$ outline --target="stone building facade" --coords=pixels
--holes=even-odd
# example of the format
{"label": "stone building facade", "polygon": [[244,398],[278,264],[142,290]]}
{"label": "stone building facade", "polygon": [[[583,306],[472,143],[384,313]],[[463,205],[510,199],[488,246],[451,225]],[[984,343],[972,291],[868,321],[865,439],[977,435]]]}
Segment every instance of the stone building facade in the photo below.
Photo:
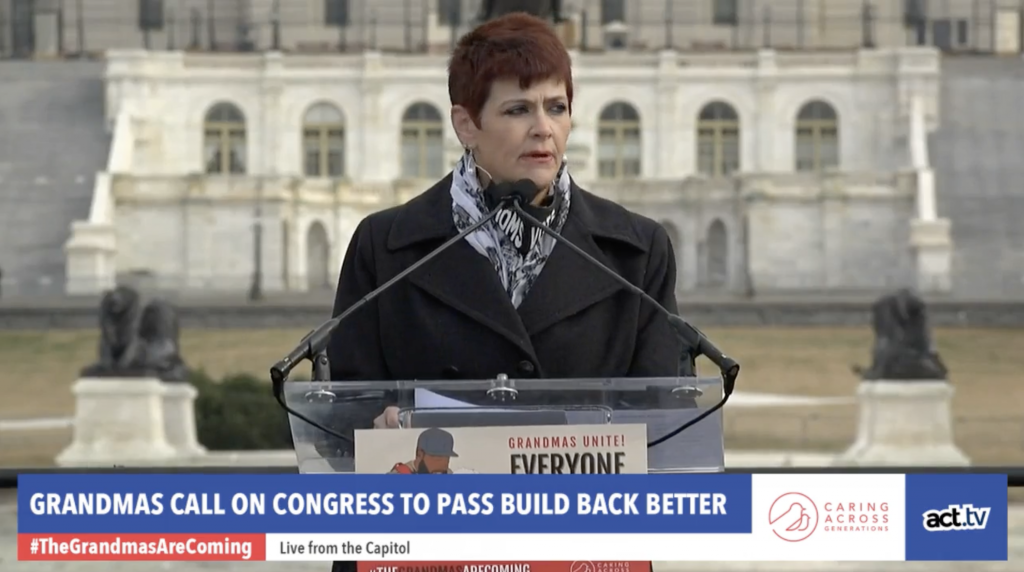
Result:
{"label": "stone building facade", "polygon": [[[938,124],[939,55],[930,48],[830,52],[679,53],[674,51],[574,54],[576,94],[568,159],[581,185],[661,222],[671,233],[678,255],[680,292],[704,291],[740,295],[803,291],[872,292],[916,283],[927,290],[949,290],[949,224],[935,215],[933,176],[927,158],[927,136]],[[424,54],[196,54],[181,52],[120,51],[108,53],[106,115],[113,137],[107,169],[97,177],[88,219],[74,223],[67,247],[67,293],[96,293],[124,275],[144,276],[160,290],[245,291],[256,275],[267,292],[330,289],[356,223],[369,213],[407,200],[444,175],[461,153],[448,116],[444,56]]]}

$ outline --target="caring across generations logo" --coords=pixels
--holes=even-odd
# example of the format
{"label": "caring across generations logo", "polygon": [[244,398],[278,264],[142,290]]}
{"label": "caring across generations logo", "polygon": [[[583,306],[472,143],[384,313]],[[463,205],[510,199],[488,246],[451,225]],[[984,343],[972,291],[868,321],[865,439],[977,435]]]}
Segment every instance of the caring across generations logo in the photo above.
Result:
{"label": "caring across generations logo", "polygon": [[824,511],[823,524],[824,531],[832,533],[883,533],[889,531],[890,517],[890,511],[889,502],[853,501],[831,500],[823,504]]}
{"label": "caring across generations logo", "polygon": [[782,495],[776,499],[769,510],[769,523],[774,534],[779,538],[788,542],[799,542],[805,540],[816,532],[832,534],[883,533],[889,532],[890,518],[890,509],[888,501],[876,502],[859,500],[831,499],[817,503],[806,494],[791,492]]}
{"label": "caring across generations logo", "polygon": [[923,527],[930,532],[976,530],[984,530],[987,525],[991,511],[991,507],[982,507],[976,508],[971,504],[952,504],[944,509],[932,509],[923,513]]}
{"label": "caring across generations logo", "polygon": [[773,532],[778,538],[788,542],[800,542],[810,537],[818,527],[819,515],[817,506],[811,498],[801,493],[791,492],[780,496],[774,501],[769,509],[768,520]]}

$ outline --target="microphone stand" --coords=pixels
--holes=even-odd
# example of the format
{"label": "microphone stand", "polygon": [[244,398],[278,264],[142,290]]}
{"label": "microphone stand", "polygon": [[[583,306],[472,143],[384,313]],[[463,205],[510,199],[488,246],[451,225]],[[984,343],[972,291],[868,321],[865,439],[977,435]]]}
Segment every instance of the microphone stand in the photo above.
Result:
{"label": "microphone stand", "polygon": [[[273,365],[270,370],[273,394],[277,402],[287,413],[332,436],[353,443],[353,438],[338,433],[312,420],[291,408],[283,398],[284,384],[293,370],[302,362],[309,360],[312,364],[313,382],[331,382],[330,362],[327,353],[327,347],[333,333],[349,316],[375,299],[384,292],[478,229],[494,219],[501,209],[496,207],[486,216],[447,241],[401,272],[357,301],[339,315],[325,322],[307,334],[288,355]],[[344,402],[374,401],[380,396],[365,394],[344,399]]]}
{"label": "microphone stand", "polygon": [[695,356],[704,355],[718,367],[723,381],[723,397],[716,405],[684,424],[665,435],[648,443],[646,448],[652,448],[674,437],[724,407],[733,393],[740,369],[738,362],[724,354],[699,330],[677,315],[669,311],[643,290],[630,282],[567,239],[557,233],[522,208],[523,197],[517,193],[503,198],[502,202],[510,204],[513,210],[524,220],[540,229],[558,243],[565,246],[595,266],[604,270],[628,290],[639,295],[645,300],[651,303],[665,314],[672,328],[679,338],[695,350]]}

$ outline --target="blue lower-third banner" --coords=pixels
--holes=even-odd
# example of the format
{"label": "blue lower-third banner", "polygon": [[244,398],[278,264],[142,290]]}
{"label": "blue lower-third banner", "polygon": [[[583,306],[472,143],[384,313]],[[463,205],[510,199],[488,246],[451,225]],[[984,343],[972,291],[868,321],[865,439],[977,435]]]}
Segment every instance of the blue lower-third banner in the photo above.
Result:
{"label": "blue lower-third banner", "polygon": [[1006,476],[976,474],[948,475],[783,474],[777,475],[454,475],[413,478],[381,475],[46,475],[20,476],[18,490],[19,560],[239,560],[318,561],[342,560],[411,562],[492,561],[799,561],[1006,560],[1008,523]]}

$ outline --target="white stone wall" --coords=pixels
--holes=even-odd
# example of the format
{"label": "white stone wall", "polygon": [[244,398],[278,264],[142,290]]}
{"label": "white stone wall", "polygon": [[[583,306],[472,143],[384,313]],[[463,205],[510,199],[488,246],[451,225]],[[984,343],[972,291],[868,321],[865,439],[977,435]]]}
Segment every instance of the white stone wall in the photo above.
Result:
{"label": "white stone wall", "polygon": [[[913,284],[914,261],[908,245],[913,206],[913,175],[831,176],[794,174],[742,177],[727,184],[693,181],[681,183],[649,182],[640,189],[622,192],[603,184],[594,184],[593,190],[665,225],[672,237],[677,259],[679,292],[780,293],[784,292],[842,292],[875,291]],[[711,283],[708,257],[712,248],[708,230],[717,221],[725,227],[725,283]]]}
{"label": "white stone wall", "polygon": [[[837,53],[630,54],[576,55],[573,148],[574,175],[584,186],[662,222],[673,236],[678,258],[680,291],[767,292],[782,290],[874,290],[908,284],[914,265],[908,246],[910,221],[914,211],[914,175],[908,170],[907,115],[912,97],[922,100],[928,130],[936,127],[938,56],[929,49]],[[117,272],[150,272],[158,289],[242,292],[248,288],[254,271],[256,210],[262,213],[261,267],[267,292],[320,289],[318,275],[335,281],[352,232],[362,217],[420,193],[430,181],[400,181],[400,123],[405,109],[414,102],[429,101],[446,117],[448,105],[443,58],[423,55],[198,55],[178,53],[115,52],[109,55],[108,116],[130,111],[132,146],[114,182]],[[597,121],[603,107],[622,100],[636,107],[642,120],[643,179],[627,182],[596,180]],[[724,100],[737,110],[741,124],[741,174],[720,181],[695,177],[696,117],[704,104]],[[301,133],[303,114],[317,102],[330,102],[343,111],[346,123],[346,178],[338,181],[302,178]],[[841,167],[831,174],[793,174],[794,121],[801,104],[822,98],[834,106],[840,118]],[[217,102],[232,102],[246,115],[248,173],[242,175],[204,175],[203,171],[203,116]],[[446,121],[448,159],[454,161],[461,151]],[[724,227],[723,244],[713,245],[708,231],[716,221]],[[714,280],[712,267],[721,268],[722,280]],[[326,245],[312,239],[313,234],[326,235]]]}
{"label": "white stone wall", "polygon": [[[874,291],[906,285],[913,279],[913,260],[908,245],[913,206],[913,174],[889,176],[791,175],[743,177],[729,181],[643,181],[628,188],[612,183],[594,183],[589,189],[662,223],[670,231],[677,259],[679,292],[768,293],[787,291]],[[157,289],[243,292],[249,287],[254,267],[255,194],[202,179],[186,184],[166,184],[156,179],[139,179],[132,185],[117,185],[118,272],[146,271],[153,275]],[[328,187],[274,180],[267,183],[262,204],[264,227],[261,254],[264,287],[269,291],[309,291],[324,287],[312,278],[326,272],[328,286],[334,284],[352,233],[364,215],[404,200],[423,189],[410,185],[341,185]],[[714,281],[711,258],[717,255],[708,230],[717,222],[724,226],[723,281]],[[319,257],[310,230],[318,224],[327,236],[326,257]]]}

